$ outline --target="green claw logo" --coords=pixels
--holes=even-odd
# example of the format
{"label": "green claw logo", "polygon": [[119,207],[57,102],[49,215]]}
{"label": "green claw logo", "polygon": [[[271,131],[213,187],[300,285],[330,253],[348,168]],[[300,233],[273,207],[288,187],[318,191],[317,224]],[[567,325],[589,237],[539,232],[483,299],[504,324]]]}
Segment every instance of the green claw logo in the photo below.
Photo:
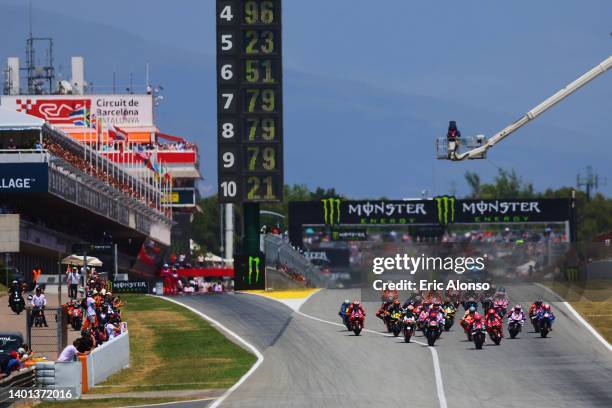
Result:
{"label": "green claw logo", "polygon": [[326,199],[322,199],[324,214],[324,221],[325,225],[334,226],[332,225],[340,224],[340,213],[341,199],[337,198],[328,198]]}
{"label": "green claw logo", "polygon": [[249,266],[248,278],[248,282],[251,286],[252,282],[253,269],[255,269],[255,283],[259,283],[260,273],[260,260],[259,256],[255,257],[249,256],[248,266]]}
{"label": "green claw logo", "polygon": [[438,222],[442,225],[446,225],[450,223],[454,223],[455,217],[455,197],[451,196],[442,196],[438,197],[434,197],[437,205],[438,217]]}

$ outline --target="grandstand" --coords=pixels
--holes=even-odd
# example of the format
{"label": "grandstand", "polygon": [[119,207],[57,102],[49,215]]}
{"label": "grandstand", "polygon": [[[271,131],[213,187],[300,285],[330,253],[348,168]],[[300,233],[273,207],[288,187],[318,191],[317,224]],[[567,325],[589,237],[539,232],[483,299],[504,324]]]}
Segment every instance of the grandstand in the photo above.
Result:
{"label": "grandstand", "polygon": [[[111,242],[117,244],[120,270],[144,277],[154,278],[162,249],[171,243],[172,213],[163,201],[169,189],[154,175],[136,175],[134,168],[143,174],[145,166],[132,166],[131,172],[120,166],[87,144],[81,143],[42,119],[23,113],[0,108],[0,212],[5,213],[18,213],[21,219],[20,232],[21,252],[13,256],[12,265],[24,272],[25,280],[30,280],[29,270],[40,267],[46,275],[58,273],[58,258],[72,251],[72,244]],[[135,262],[136,258],[145,258],[143,262]]]}

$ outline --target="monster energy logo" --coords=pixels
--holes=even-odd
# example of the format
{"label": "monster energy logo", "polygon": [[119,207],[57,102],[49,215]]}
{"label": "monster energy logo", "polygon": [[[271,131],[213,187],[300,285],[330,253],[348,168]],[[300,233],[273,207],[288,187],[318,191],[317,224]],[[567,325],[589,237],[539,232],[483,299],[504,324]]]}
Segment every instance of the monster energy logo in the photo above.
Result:
{"label": "monster energy logo", "polygon": [[249,256],[248,265],[248,284],[251,285],[252,283],[253,273],[253,269],[255,269],[255,283],[258,283],[260,278],[260,258],[258,255],[257,257]]}
{"label": "monster energy logo", "polygon": [[455,217],[455,198],[452,196],[441,196],[439,197],[435,197],[437,208],[438,222],[443,225],[446,225],[450,223],[454,223]]}
{"label": "monster energy logo", "polygon": [[321,200],[323,204],[324,216],[324,221],[325,225],[332,226],[336,224],[340,224],[340,212],[341,200],[338,198],[327,198]]}

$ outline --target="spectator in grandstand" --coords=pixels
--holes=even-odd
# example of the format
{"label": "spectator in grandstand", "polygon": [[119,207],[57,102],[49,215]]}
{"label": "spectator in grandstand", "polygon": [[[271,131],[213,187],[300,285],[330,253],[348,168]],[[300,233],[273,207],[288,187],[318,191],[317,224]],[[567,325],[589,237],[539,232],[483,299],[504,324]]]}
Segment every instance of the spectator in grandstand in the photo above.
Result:
{"label": "spectator in grandstand", "polygon": [[204,255],[200,253],[197,258],[197,267],[201,267],[200,268],[204,266],[204,263],[205,259]]}
{"label": "spectator in grandstand", "polygon": [[69,298],[73,299],[77,299],[78,287],[81,277],[76,267],[72,268],[69,268],[69,271],[67,271],[66,280],[68,287],[68,294]]}
{"label": "spectator in grandstand", "polygon": [[15,150],[17,149],[17,145],[15,143],[13,139],[10,139],[8,144],[7,147],[8,149]]}

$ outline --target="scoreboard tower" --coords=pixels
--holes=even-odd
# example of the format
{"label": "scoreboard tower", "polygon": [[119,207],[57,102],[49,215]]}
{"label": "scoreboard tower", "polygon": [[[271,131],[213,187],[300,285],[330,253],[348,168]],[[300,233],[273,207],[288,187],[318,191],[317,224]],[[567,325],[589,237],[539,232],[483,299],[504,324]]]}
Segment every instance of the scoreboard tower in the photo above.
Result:
{"label": "scoreboard tower", "polygon": [[282,201],[284,188],[283,153],[282,41],[282,19],[281,0],[216,0],[217,70],[218,199],[220,204],[243,204],[244,227],[243,253],[235,257],[236,289],[264,287],[263,279],[254,280],[252,276],[262,276],[266,273],[253,275],[253,264],[265,266],[259,248],[259,203],[274,203]]}

